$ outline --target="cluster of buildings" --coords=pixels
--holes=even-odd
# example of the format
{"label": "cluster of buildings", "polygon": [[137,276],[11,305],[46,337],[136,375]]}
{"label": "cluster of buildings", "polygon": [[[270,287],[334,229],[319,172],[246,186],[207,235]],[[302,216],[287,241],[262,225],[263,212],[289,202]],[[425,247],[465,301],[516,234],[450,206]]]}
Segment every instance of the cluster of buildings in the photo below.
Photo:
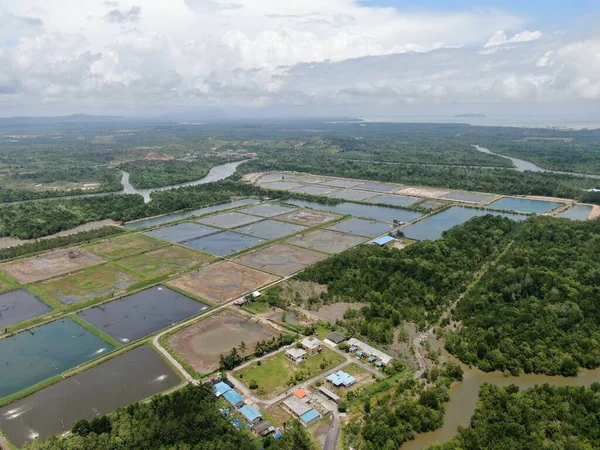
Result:
{"label": "cluster of buildings", "polygon": [[302,421],[303,424],[307,425],[322,417],[321,413],[316,409],[312,403],[310,393],[303,389],[297,389],[293,394],[282,402],[283,406],[295,417]]}
{"label": "cluster of buildings", "polygon": [[227,383],[220,381],[213,386],[216,398],[223,398],[232,406],[237,409],[240,414],[248,423],[253,431],[260,436],[265,436],[276,431],[270,422],[262,419],[262,415],[256,408],[249,404],[246,404],[242,395],[241,395]]}
{"label": "cluster of buildings", "polygon": [[365,359],[369,362],[379,367],[384,367],[388,365],[394,358],[377,349],[355,338],[350,338],[347,343],[350,346],[349,351],[352,353],[356,353],[357,356]]}
{"label": "cluster of buildings", "polygon": [[301,364],[305,360],[307,356],[312,356],[316,355],[322,351],[322,343],[319,339],[312,337],[307,337],[300,342],[301,348],[292,348],[287,350],[285,354],[288,359],[297,364]]}

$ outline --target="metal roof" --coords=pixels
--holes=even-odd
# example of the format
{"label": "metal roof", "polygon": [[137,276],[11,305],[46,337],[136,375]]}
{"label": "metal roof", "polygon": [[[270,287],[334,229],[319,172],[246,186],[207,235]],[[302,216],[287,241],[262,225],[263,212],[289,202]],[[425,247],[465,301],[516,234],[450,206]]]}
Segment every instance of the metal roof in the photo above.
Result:
{"label": "metal roof", "polygon": [[326,338],[327,339],[335,343],[336,344],[338,344],[346,340],[346,338],[342,335],[336,332],[331,332],[333,333],[328,334]]}
{"label": "metal roof", "polygon": [[283,404],[289,408],[296,416],[300,417],[307,412],[312,409],[308,404],[294,396],[293,396],[283,401]]}
{"label": "metal roof", "polygon": [[214,385],[215,394],[218,397],[231,390],[233,388],[226,383],[224,382],[220,382]]}
{"label": "metal roof", "polygon": [[386,235],[372,241],[373,243],[374,244],[382,246],[386,245],[386,244],[395,240],[394,238],[388,235]]}
{"label": "metal roof", "polygon": [[327,388],[323,386],[322,385],[319,389],[319,391],[328,397],[336,402],[337,402],[341,401],[341,397],[340,397],[333,392]]}
{"label": "metal roof", "polygon": [[316,410],[312,409],[311,409],[300,417],[303,422],[308,423],[312,422],[312,421],[317,419],[321,416],[319,414]]}
{"label": "metal roof", "polygon": [[318,348],[321,344],[321,341],[313,337],[307,337],[302,340],[301,343],[303,346],[311,350]]}
{"label": "metal roof", "polygon": [[384,365],[387,365],[393,358],[390,356],[355,338],[348,339],[348,345],[355,346],[359,348],[365,353],[378,359],[382,361]]}
{"label": "metal roof", "polygon": [[258,419],[262,417],[261,413],[252,406],[250,405],[243,405],[239,410],[246,420],[251,423]]}
{"label": "metal roof", "polygon": [[342,371],[339,371],[335,373],[328,376],[326,379],[336,386],[343,385],[347,387],[352,385],[356,383],[356,378]]}
{"label": "metal roof", "polygon": [[234,390],[231,390],[223,394],[223,397],[230,403],[235,406],[242,402],[243,402],[243,397]]}

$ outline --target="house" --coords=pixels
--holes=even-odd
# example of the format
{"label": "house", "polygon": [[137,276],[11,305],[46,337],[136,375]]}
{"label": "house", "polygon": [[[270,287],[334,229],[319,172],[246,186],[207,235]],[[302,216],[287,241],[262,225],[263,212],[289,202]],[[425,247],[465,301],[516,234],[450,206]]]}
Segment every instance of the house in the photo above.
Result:
{"label": "house", "polygon": [[344,336],[336,332],[332,332],[326,336],[326,341],[330,341],[332,343],[336,346],[345,341],[346,339]]}
{"label": "house", "polygon": [[320,392],[327,397],[336,403],[338,403],[343,399],[337,395],[327,388],[323,386],[322,385],[319,389],[319,393]]}
{"label": "house", "polygon": [[299,388],[294,391],[294,395],[299,399],[303,399],[308,396],[309,396],[309,394],[306,390]]}
{"label": "house", "polygon": [[[351,348],[355,347],[358,349],[357,353],[358,357],[365,356],[369,359],[369,362],[374,362],[378,366],[387,366],[394,358],[353,337],[347,341]],[[377,364],[379,362],[383,363],[381,365]],[[373,357],[375,359],[372,359],[369,357]]]}
{"label": "house", "polygon": [[395,241],[395,238],[392,237],[388,235],[386,235],[372,241],[373,244],[376,245],[381,246],[381,247],[385,246],[391,242]]}
{"label": "house", "polygon": [[320,415],[316,410],[312,409],[301,416],[300,417],[300,418],[305,424],[309,424],[320,417]]}
{"label": "house", "polygon": [[262,436],[266,436],[275,431],[275,429],[270,422],[266,420],[263,420],[254,425],[253,430],[257,435]]}
{"label": "house", "polygon": [[243,405],[239,410],[239,411],[246,420],[248,423],[253,424],[259,422],[262,418],[262,417],[261,413],[252,406],[250,405]]}
{"label": "house", "polygon": [[242,404],[243,404],[243,400],[244,400],[242,396],[234,390],[233,389],[224,393],[223,396],[232,406],[236,407]]}
{"label": "house", "polygon": [[214,385],[215,395],[218,398],[225,394],[227,392],[233,389],[228,384],[224,382],[218,382],[218,383]]}
{"label": "house", "polygon": [[300,417],[304,414],[313,408],[305,402],[306,401],[301,400],[294,396],[291,396],[282,402],[285,407],[296,417]]}
{"label": "house", "polygon": [[303,362],[304,358],[307,354],[305,350],[296,348],[292,348],[287,350],[285,354],[287,358],[296,363],[296,364],[300,364]]}
{"label": "house", "polygon": [[340,370],[337,372],[328,376],[326,379],[332,383],[336,388],[341,386],[345,387],[349,387],[356,383],[356,378]]}
{"label": "house", "polygon": [[321,345],[321,341],[316,338],[312,337],[307,337],[307,338],[302,339],[301,344],[304,349],[309,355],[313,356],[320,352],[322,349]]}

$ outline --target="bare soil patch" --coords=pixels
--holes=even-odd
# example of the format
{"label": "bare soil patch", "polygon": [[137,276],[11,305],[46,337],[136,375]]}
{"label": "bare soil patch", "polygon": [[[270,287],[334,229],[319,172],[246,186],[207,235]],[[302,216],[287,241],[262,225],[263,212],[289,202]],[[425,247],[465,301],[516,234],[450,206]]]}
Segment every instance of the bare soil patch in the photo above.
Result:
{"label": "bare soil patch", "polygon": [[103,259],[80,248],[74,247],[54,251],[40,255],[15,261],[1,265],[0,268],[23,284],[29,283],[58,276],[104,262]]}
{"label": "bare soil patch", "polygon": [[243,341],[246,346],[247,353],[252,351],[256,342],[268,339],[279,334],[278,331],[253,317],[243,315],[229,309],[225,309],[220,312],[210,316],[182,330],[168,338],[168,345],[183,358],[199,373],[208,374],[218,369],[220,355],[228,353],[234,347],[238,347]]}
{"label": "bare soil patch", "polygon": [[440,190],[417,188],[408,188],[397,191],[397,193],[404,195],[422,197],[430,198],[434,198],[441,197],[450,193],[450,191],[446,190]]}
{"label": "bare soil patch", "polygon": [[275,217],[274,219],[279,220],[286,221],[309,226],[315,226],[339,219],[341,216],[331,213],[306,209],[302,209],[297,211],[292,212]]}
{"label": "bare soil patch", "polygon": [[186,291],[218,304],[224,303],[238,298],[250,292],[270,283],[277,281],[280,277],[228,261],[196,271],[194,271],[172,281],[170,284],[175,287]]}
{"label": "bare soil patch", "polygon": [[122,258],[149,251],[165,245],[160,241],[151,238],[142,234],[126,234],[114,238],[102,240],[101,242],[86,246],[87,250],[99,256],[109,259],[115,259]]}
{"label": "bare soil patch", "polygon": [[321,253],[315,252],[307,249],[281,244],[259,250],[243,256],[239,258],[240,261],[253,267],[264,270],[284,276],[290,275],[328,257]]}
{"label": "bare soil patch", "polygon": [[287,241],[287,243],[332,254],[343,252],[366,241],[366,239],[357,236],[339,233],[327,230],[318,230],[312,232],[294,237]]}
{"label": "bare soil patch", "polygon": [[354,303],[344,302],[328,304],[321,307],[317,310],[306,312],[312,316],[316,316],[321,319],[329,322],[334,323],[338,320],[343,320],[344,314],[347,310],[354,309],[359,309],[365,306],[369,306],[369,303],[359,302]]}
{"label": "bare soil patch", "polygon": [[183,270],[189,267],[205,264],[213,260],[211,257],[179,246],[170,246],[146,253],[118,260],[118,264],[126,268],[139,273],[147,277],[153,277]]}

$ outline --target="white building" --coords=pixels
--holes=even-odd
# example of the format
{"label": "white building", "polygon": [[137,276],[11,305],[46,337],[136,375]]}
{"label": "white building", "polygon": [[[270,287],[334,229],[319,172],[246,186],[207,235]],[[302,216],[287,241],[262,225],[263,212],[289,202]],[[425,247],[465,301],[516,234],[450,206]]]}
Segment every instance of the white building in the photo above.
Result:
{"label": "white building", "polygon": [[307,354],[305,350],[296,348],[292,348],[287,350],[285,354],[287,358],[296,363],[296,364],[300,364],[303,362],[304,358]]}

